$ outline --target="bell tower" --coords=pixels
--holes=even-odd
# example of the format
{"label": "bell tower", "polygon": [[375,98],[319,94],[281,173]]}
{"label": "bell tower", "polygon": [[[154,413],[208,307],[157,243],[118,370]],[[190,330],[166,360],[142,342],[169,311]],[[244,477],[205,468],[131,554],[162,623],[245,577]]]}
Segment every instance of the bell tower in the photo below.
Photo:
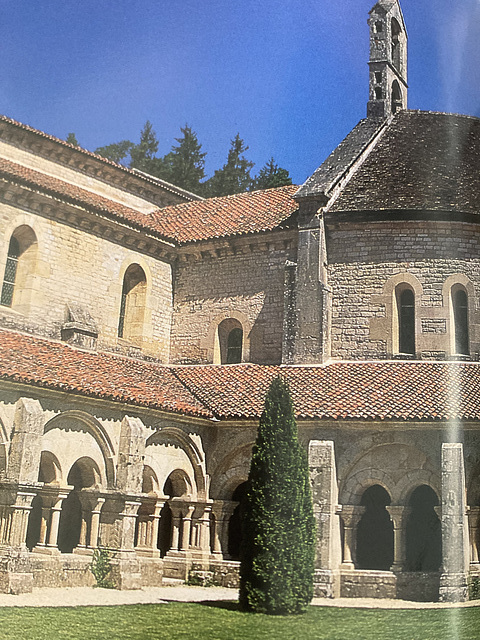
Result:
{"label": "bell tower", "polygon": [[407,78],[407,33],[401,8],[398,0],[379,0],[369,13],[370,41],[369,84],[369,101],[367,107],[367,116],[375,118],[388,118],[399,110],[407,108],[407,95],[408,91]]}

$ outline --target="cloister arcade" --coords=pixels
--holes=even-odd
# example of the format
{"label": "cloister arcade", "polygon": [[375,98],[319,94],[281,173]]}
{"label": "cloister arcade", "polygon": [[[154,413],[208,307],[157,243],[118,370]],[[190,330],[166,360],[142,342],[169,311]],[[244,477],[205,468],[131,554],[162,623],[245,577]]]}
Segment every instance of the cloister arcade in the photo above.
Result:
{"label": "cloister arcade", "polygon": [[[215,564],[237,572],[242,536],[242,513],[254,430],[250,428],[226,437],[217,432],[218,446],[212,446],[211,434],[179,423],[148,427],[137,418],[125,417],[114,424],[77,409],[47,415],[36,400],[17,400],[11,433],[4,425],[12,417],[0,409],[0,457],[3,500],[0,511],[0,539],[3,545],[27,548],[32,562],[55,561],[57,568],[76,560],[88,563],[96,547],[114,549],[121,562],[130,562],[125,572],[132,572],[132,561],[139,564],[139,583],[154,584],[158,577],[144,567],[158,566],[165,577],[186,577],[192,565],[211,570]],[[408,434],[383,439],[366,432],[353,442],[347,438],[338,442],[338,467],[325,465],[324,476],[330,474],[335,491],[330,495],[322,489],[320,509],[331,503],[331,529],[327,569],[360,581],[372,572],[387,576],[415,575],[440,578],[444,560],[442,545],[442,482],[438,455],[433,447],[416,446]],[[468,467],[467,489],[470,566],[480,574],[479,552],[480,496],[480,460]],[[325,566],[319,537],[318,566]],[[311,475],[316,507],[315,477]]]}

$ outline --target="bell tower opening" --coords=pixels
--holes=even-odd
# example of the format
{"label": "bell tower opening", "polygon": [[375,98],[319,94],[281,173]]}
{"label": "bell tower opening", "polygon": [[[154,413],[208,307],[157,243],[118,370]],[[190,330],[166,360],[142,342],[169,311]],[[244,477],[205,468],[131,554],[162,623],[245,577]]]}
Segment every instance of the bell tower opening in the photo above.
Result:
{"label": "bell tower opening", "polygon": [[368,22],[370,29],[370,61],[369,100],[367,108],[367,116],[374,118],[389,118],[402,109],[406,109],[408,88],[407,81],[407,33],[401,8],[398,0],[379,0],[371,10]]}

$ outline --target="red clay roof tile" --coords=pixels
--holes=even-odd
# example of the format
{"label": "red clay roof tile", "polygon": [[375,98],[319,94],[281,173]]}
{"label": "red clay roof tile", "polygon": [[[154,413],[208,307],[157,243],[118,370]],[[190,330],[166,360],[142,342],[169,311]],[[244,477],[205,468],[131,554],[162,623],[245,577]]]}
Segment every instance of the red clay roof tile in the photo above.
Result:
{"label": "red clay roof tile", "polygon": [[214,238],[273,230],[284,222],[299,208],[293,197],[298,188],[295,184],[281,187],[260,191],[250,192],[169,206],[156,211],[153,215],[157,230],[163,235],[174,239],[180,243],[194,242]]}
{"label": "red clay roof tile", "polygon": [[281,374],[289,383],[298,419],[407,421],[480,420],[480,363],[410,362],[335,362],[322,366],[281,367],[246,364],[241,365],[170,367],[106,353],[84,352],[62,343],[0,329],[0,378],[38,386],[200,417],[224,419],[258,419],[263,409],[263,402],[271,380]]}
{"label": "red clay roof tile", "polygon": [[167,240],[180,243],[190,242],[225,236],[260,232],[274,229],[286,221],[298,208],[292,197],[298,187],[290,185],[278,188],[180,204],[163,208],[148,215],[82,188],[0,157],[0,176],[31,188],[38,189],[67,202],[92,209],[128,223],[139,229],[147,231]]}
{"label": "red clay roof tile", "polygon": [[0,378],[79,394],[160,409],[173,412],[204,417],[212,417],[211,413],[180,383],[169,368],[148,362],[132,359],[103,352],[99,353],[82,351],[61,343],[8,331],[0,330]]}

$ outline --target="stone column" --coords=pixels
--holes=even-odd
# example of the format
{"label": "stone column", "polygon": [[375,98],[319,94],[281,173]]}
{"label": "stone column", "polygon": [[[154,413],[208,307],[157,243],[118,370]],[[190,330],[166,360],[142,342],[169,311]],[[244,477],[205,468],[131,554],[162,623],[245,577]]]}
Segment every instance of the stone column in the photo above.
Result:
{"label": "stone column", "polygon": [[48,527],[50,519],[51,510],[51,506],[43,504],[42,509],[42,513],[41,518],[39,539],[36,546],[42,547],[46,547]]}
{"label": "stone column", "polygon": [[395,572],[403,571],[405,563],[406,557],[405,523],[411,510],[407,507],[399,505],[387,505],[386,508],[393,524],[394,532],[394,561],[391,570]]}
{"label": "stone column", "polygon": [[[28,491],[24,491],[18,490],[15,502],[12,508],[11,517],[7,528],[4,532],[4,537],[8,536],[8,545],[22,549],[26,549],[25,541],[28,524],[28,519],[32,502],[36,494]],[[6,524],[4,521],[2,524]]]}
{"label": "stone column", "polygon": [[208,505],[203,509],[203,513],[199,519],[200,529],[200,547],[203,552],[209,554],[210,552],[210,514],[212,510],[212,505]]}
{"label": "stone column", "polygon": [[58,536],[60,520],[61,513],[63,500],[68,497],[68,493],[59,493],[56,500],[51,509],[50,529],[48,538],[47,547],[52,549],[52,550],[57,548]]}
{"label": "stone column", "polygon": [[479,553],[478,542],[480,519],[480,507],[471,507],[468,512],[468,524],[469,528],[470,548],[470,562],[474,564],[479,564]]}
{"label": "stone column", "polygon": [[152,518],[150,533],[150,547],[152,551],[152,555],[156,557],[160,557],[160,552],[157,546],[158,536],[159,532],[160,518],[160,513],[165,503],[164,499],[156,502],[154,512]]}
{"label": "stone column", "polygon": [[442,448],[442,530],[443,572],[440,579],[440,601],[445,602],[461,602],[467,600],[467,577],[469,553],[468,540],[468,526],[466,516],[466,493],[464,468],[463,447],[461,443],[443,443]]}
{"label": "stone column", "polygon": [[358,523],[365,511],[365,507],[363,506],[341,505],[340,515],[344,524],[344,543],[342,568],[352,570],[355,568],[356,556],[356,532]]}
{"label": "stone column", "polygon": [[182,527],[182,515],[179,506],[172,502],[169,502],[172,513],[172,536],[171,551],[179,551],[180,547],[180,535]]}
{"label": "stone column", "polygon": [[238,503],[230,501],[223,501],[219,500],[212,503],[212,511],[215,517],[214,542],[213,555],[223,555],[223,559],[228,559],[228,545],[229,523],[231,517]]}
{"label": "stone column", "polygon": [[189,550],[190,546],[190,537],[192,521],[192,518],[195,507],[194,505],[189,505],[186,516],[184,516],[183,521],[182,542],[180,551],[185,551]]}
{"label": "stone column", "polygon": [[90,529],[90,534],[88,544],[88,548],[94,549],[98,547],[98,540],[100,523],[101,511],[103,506],[105,502],[105,498],[101,497],[97,499],[96,504],[92,511]]}
{"label": "stone column", "polygon": [[337,597],[340,591],[339,570],[341,559],[340,528],[339,518],[337,513],[338,497],[338,492],[334,448],[334,441],[311,441],[309,445],[308,457],[309,463],[314,515],[317,524],[314,592],[317,597]]}

